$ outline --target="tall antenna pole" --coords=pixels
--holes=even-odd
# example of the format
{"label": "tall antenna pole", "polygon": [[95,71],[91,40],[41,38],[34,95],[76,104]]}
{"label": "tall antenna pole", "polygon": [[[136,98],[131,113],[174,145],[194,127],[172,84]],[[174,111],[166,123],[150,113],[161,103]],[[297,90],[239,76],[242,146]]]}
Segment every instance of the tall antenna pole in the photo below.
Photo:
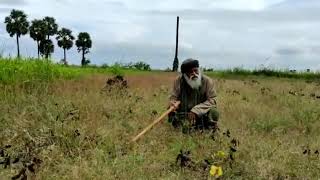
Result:
{"label": "tall antenna pole", "polygon": [[177,16],[177,20],[176,31],[176,46],[175,55],[175,59],[177,59],[178,55],[178,47],[179,33],[179,16]]}
{"label": "tall antenna pole", "polygon": [[173,64],[173,71],[177,71],[178,69],[179,64],[178,57],[178,44],[179,28],[179,16],[177,16],[177,20],[176,33],[176,43],[175,52],[175,56]]}

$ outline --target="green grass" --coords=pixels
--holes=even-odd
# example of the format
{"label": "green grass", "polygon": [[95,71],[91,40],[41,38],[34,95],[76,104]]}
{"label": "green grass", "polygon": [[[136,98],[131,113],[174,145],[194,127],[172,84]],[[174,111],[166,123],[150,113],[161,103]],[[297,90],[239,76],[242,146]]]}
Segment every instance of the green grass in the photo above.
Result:
{"label": "green grass", "polygon": [[320,73],[319,71],[311,72],[305,72],[299,71],[295,72],[291,72],[287,70],[283,70],[279,69],[280,70],[273,69],[269,69],[263,68],[265,69],[259,69],[251,70],[240,68],[233,68],[235,69],[219,70],[218,70],[207,72],[207,74],[218,77],[224,77],[222,78],[232,77],[230,78],[239,77],[247,77],[251,76],[255,77],[258,76],[267,77],[288,78],[298,79],[315,80],[319,80],[320,78]]}
{"label": "green grass", "polygon": [[[28,178],[43,179],[213,179],[209,174],[209,169],[199,168],[205,159],[216,165],[222,166],[224,172],[223,179],[320,179],[320,157],[315,152],[320,149],[319,132],[320,109],[318,95],[320,98],[319,83],[313,79],[319,74],[298,74],[284,78],[274,78],[272,73],[256,76],[253,71],[240,70],[207,72],[214,79],[218,95],[218,109],[221,115],[219,122],[220,131],[215,134],[213,139],[210,133],[199,133],[185,134],[175,129],[166,121],[158,125],[135,144],[128,144],[128,141],[150,123],[166,109],[168,98],[175,74],[158,71],[144,72],[115,66],[106,68],[92,67],[65,66],[46,61],[33,59],[19,60],[1,59],[0,67],[0,150],[4,151],[5,156],[0,154],[0,179],[10,179],[36,158],[43,162],[34,164],[35,172],[26,169]],[[103,91],[106,75],[124,74],[130,85],[125,91],[116,88],[109,91]],[[180,150],[190,150],[196,168],[181,168],[175,163]],[[217,159],[214,155],[218,150],[230,154],[230,143],[233,138],[239,141],[234,158]],[[4,161],[10,156],[10,165],[5,168]],[[231,133],[231,138],[225,135],[228,129]],[[291,91],[297,92],[297,96],[288,93]],[[20,158],[17,163],[13,163],[16,158]],[[311,153],[303,153],[309,149]]]}
{"label": "green grass", "polygon": [[[23,163],[31,164],[33,158],[41,159],[41,163],[35,165],[35,173],[27,170],[27,178],[42,179],[214,179],[209,176],[209,169],[199,168],[202,162],[206,159],[217,165],[222,166],[224,172],[223,179],[320,179],[320,157],[314,153],[320,149],[319,136],[320,100],[308,95],[312,93],[319,94],[319,84],[298,79],[274,78],[257,78],[253,81],[245,78],[214,78],[218,95],[218,109],[221,115],[219,122],[220,131],[216,133],[213,139],[210,133],[200,133],[184,134],[179,130],[173,128],[166,120],[154,128],[135,144],[127,144],[131,139],[165,110],[174,74],[157,72],[140,72],[121,69],[130,85],[126,92],[116,88],[109,91],[102,91],[105,81],[104,74],[117,74],[119,69],[102,69],[91,67],[67,67],[35,60],[21,61],[2,61],[0,66],[9,68],[2,73],[7,76],[0,89],[0,149],[5,151],[5,157],[0,157],[0,162],[4,161],[6,157],[10,157],[11,166],[5,167],[0,163],[0,179],[10,179],[23,168]],[[181,149],[190,151],[197,168],[181,168],[176,163],[176,159]],[[221,161],[213,156],[218,150],[230,154],[230,141],[234,138],[239,141],[233,162],[228,158]],[[31,79],[38,82],[21,86],[14,84]],[[305,96],[288,94],[289,90],[303,92]],[[10,70],[23,67],[17,74],[7,74]],[[231,133],[231,137],[223,135],[228,129]],[[262,93],[261,88],[270,88],[268,92]],[[20,158],[19,162],[13,163],[16,157]],[[310,148],[310,154],[302,152]],[[44,66],[51,70],[47,72]]]}
{"label": "green grass", "polygon": [[[0,83],[5,84],[12,84],[26,82],[48,82],[57,79],[71,79],[80,78],[86,75],[99,74],[108,74],[125,75],[140,74],[161,73],[161,70],[155,70],[151,72],[147,71],[141,71],[134,69],[130,69],[121,67],[120,65],[116,65],[107,67],[101,66],[101,67],[93,65],[84,67],[72,65],[73,66],[67,66],[54,63],[49,60],[27,59],[12,59],[0,58]],[[235,69],[223,70],[218,70],[205,73],[211,76],[225,78],[244,78],[261,76],[262,77],[270,77],[291,78],[295,79],[318,80],[320,79],[320,72],[298,72],[294,73],[284,70],[272,70],[268,69],[254,70],[248,70],[240,68],[233,68]]]}
{"label": "green grass", "polygon": [[136,74],[147,73],[147,72],[130,69],[125,69],[117,66],[113,66],[106,68],[91,66],[84,67],[76,66],[67,66],[54,63],[49,60],[27,59],[5,59],[1,58],[0,61],[0,82],[4,84],[10,84],[19,83],[27,81],[37,82],[42,81],[51,81],[55,79],[71,79],[80,78],[85,75],[100,74]]}
{"label": "green grass", "polygon": [[[290,81],[279,79],[259,79],[259,84],[248,84],[249,80],[216,79],[219,98],[218,105],[221,116],[219,123],[220,131],[215,134],[215,141],[208,132],[202,133],[183,134],[180,130],[175,130],[166,121],[158,125],[148,133],[136,144],[128,144],[129,140],[158,116],[151,113],[156,110],[159,114],[165,111],[170,84],[167,79],[168,73],[161,73],[157,80],[144,75],[138,75],[139,79],[149,83],[161,79],[164,83],[164,87],[154,86],[148,89],[142,83],[140,88],[130,88],[125,92],[115,89],[109,92],[100,89],[104,82],[100,80],[96,82],[84,77],[77,80],[67,80],[60,84],[35,85],[30,91],[25,91],[25,87],[14,87],[0,90],[0,149],[9,144],[13,147],[5,149],[5,153],[13,159],[17,157],[27,162],[34,157],[41,159],[42,163],[36,166],[35,174],[27,171],[29,177],[34,176],[38,179],[203,179],[209,178],[209,169],[195,168],[181,168],[175,162],[180,150],[190,150],[192,159],[199,168],[205,158],[222,167],[224,172],[222,179],[287,179],[319,179],[320,159],[314,152],[320,149],[318,128],[320,128],[319,117],[320,117],[319,100],[308,97],[293,96],[286,93],[289,89],[301,89],[307,94],[314,92],[318,87],[316,83],[308,84],[300,80]],[[240,142],[234,157],[234,162],[229,159],[220,160],[214,157],[214,152],[223,151],[229,155],[230,140],[234,138]],[[17,174],[22,167],[21,161],[6,168],[0,164],[0,177],[8,179]],[[261,87],[267,87],[272,90],[266,94],[260,94]],[[240,94],[229,94],[229,89],[238,90]],[[231,138],[224,135],[227,129],[231,131]],[[302,153],[308,148],[312,151],[309,155]],[[126,77],[131,82],[131,75]],[[96,87],[95,82],[101,85]]]}

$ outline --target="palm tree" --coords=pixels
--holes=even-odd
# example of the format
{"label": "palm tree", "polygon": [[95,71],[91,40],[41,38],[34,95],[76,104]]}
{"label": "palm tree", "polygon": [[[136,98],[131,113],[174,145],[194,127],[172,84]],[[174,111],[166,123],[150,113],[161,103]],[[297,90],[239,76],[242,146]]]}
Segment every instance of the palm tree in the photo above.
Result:
{"label": "palm tree", "polygon": [[42,49],[45,54],[44,53],[46,60],[54,51],[54,45],[50,39],[50,36],[57,34],[58,28],[58,26],[55,21],[55,18],[46,16],[43,20],[45,28],[45,33],[46,39],[41,43],[39,44],[42,44]]}
{"label": "palm tree", "polygon": [[10,37],[14,37],[12,36],[16,35],[17,46],[17,50],[18,54],[17,53],[18,58],[20,58],[20,54],[19,41],[20,36],[28,33],[28,30],[29,24],[27,20],[27,15],[22,11],[13,9],[11,12],[11,14],[5,18],[6,28],[7,32],[9,33]]}
{"label": "palm tree", "polygon": [[46,26],[46,32],[47,40],[49,40],[50,36],[52,36],[56,34],[57,34],[58,30],[58,26],[55,21],[55,18],[46,16],[43,20]]}
{"label": "palm tree", "polygon": [[40,42],[45,40],[46,36],[46,34],[45,25],[43,20],[33,20],[29,29],[30,33],[30,37],[37,42],[38,54],[38,60],[40,57]]}
{"label": "palm tree", "polygon": [[50,39],[48,40],[44,40],[40,41],[40,46],[39,46],[40,48],[39,49],[42,56],[45,55],[45,58],[48,59],[49,55],[54,52],[54,47],[53,43]]}
{"label": "palm tree", "polygon": [[66,50],[69,50],[73,45],[73,40],[75,39],[73,35],[72,36],[72,31],[66,28],[61,28],[63,29],[59,30],[57,34],[58,34],[56,38],[58,42],[58,46],[64,49],[64,64],[67,64],[66,57]]}
{"label": "palm tree", "polygon": [[89,63],[90,63],[90,61],[85,59],[85,54],[89,53],[89,50],[92,46],[92,42],[90,36],[87,32],[80,32],[78,36],[78,39],[76,41],[76,45],[78,48],[78,52],[82,51],[82,58],[81,65],[83,66]]}

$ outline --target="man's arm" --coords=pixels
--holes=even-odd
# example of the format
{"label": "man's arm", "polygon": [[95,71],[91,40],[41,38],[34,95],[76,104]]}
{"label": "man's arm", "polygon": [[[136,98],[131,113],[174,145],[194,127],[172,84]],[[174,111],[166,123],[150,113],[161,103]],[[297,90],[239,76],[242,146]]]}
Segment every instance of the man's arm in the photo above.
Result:
{"label": "man's arm", "polygon": [[[170,106],[174,106],[177,100],[178,101],[179,101],[180,91],[180,77],[179,77],[177,78],[176,78],[173,84],[173,89],[172,87],[171,93],[169,99],[169,103],[168,108],[170,108]],[[177,106],[176,109],[178,108]]]}
{"label": "man's arm", "polygon": [[180,77],[176,78],[173,84],[173,86],[169,99],[169,101],[178,101],[178,99],[180,95]]}
{"label": "man's arm", "polygon": [[206,101],[195,106],[191,109],[191,112],[195,113],[198,117],[200,117],[208,112],[212,107],[216,107],[217,106],[216,99],[216,93],[212,79],[209,79],[209,80],[206,85],[206,93],[207,99]]}

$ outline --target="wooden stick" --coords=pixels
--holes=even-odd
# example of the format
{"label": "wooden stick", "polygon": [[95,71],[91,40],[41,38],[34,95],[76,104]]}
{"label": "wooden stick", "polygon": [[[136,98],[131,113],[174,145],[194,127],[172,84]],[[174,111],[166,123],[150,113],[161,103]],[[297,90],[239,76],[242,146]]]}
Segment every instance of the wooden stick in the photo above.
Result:
{"label": "wooden stick", "polygon": [[166,116],[175,109],[176,106],[177,108],[180,103],[180,101],[177,101],[174,106],[172,106],[158,118],[155,120],[141,132],[131,140],[131,142],[135,142],[142,136],[147,132],[154,126],[158,123]]}

